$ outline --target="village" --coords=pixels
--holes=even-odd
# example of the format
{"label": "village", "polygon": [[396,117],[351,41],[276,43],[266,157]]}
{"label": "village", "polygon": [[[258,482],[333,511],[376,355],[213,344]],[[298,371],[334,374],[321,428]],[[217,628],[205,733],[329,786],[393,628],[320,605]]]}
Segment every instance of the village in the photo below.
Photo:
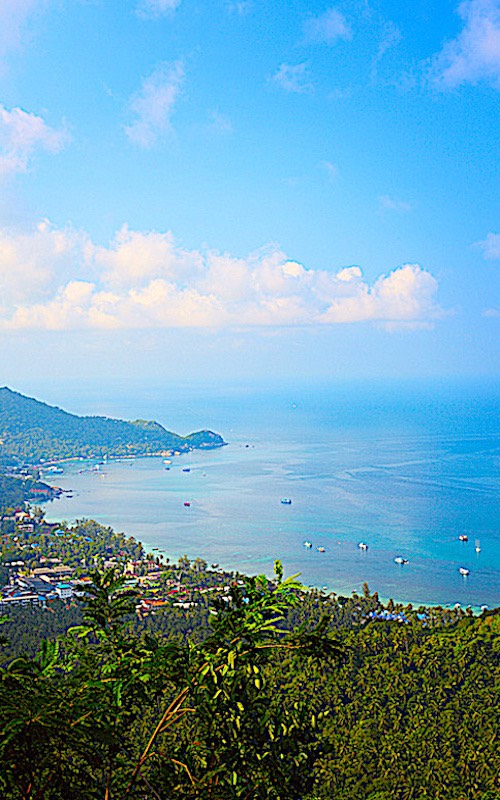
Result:
{"label": "village", "polygon": [[[85,597],[85,587],[92,583],[91,572],[112,569],[125,578],[125,588],[134,588],[137,592],[136,613],[141,617],[154,614],[170,607],[187,608],[206,603],[207,594],[215,592],[228,602],[230,583],[235,581],[235,574],[222,571],[217,564],[208,565],[202,558],[191,560],[184,555],[174,564],[159,551],[146,553],[139,541],[90,520],[77,520],[74,525],[45,522],[42,509],[27,505],[26,509],[9,509],[0,517],[1,545],[0,580],[0,610],[15,606],[37,606],[49,609],[59,602],[69,605]],[[238,583],[243,584],[242,580],[236,577]]]}

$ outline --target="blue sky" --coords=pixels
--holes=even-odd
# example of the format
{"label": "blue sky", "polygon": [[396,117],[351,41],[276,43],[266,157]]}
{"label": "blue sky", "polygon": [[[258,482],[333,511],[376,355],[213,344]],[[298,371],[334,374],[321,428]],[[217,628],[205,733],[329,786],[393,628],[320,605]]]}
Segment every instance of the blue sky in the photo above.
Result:
{"label": "blue sky", "polygon": [[500,246],[498,159],[500,68],[500,6],[498,0],[387,2],[362,0],[346,3],[258,0],[3,0],[0,11],[0,348],[5,383],[25,388],[45,375],[103,381],[137,378],[237,380],[267,376],[319,378],[499,376]]}

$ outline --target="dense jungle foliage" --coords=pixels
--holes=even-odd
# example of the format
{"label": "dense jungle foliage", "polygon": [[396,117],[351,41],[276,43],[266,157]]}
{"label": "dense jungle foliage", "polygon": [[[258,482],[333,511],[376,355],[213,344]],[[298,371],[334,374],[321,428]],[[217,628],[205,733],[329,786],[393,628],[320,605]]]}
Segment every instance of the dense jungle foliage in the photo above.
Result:
{"label": "dense jungle foliage", "polygon": [[[370,611],[381,606],[366,586],[362,596],[339,598],[304,592],[294,579],[283,580],[279,562],[274,583],[261,576],[231,585],[229,603],[221,598],[189,610],[177,609],[138,622],[133,615],[134,593],[113,570],[96,573],[76,625],[54,640],[57,629],[45,630],[50,639],[35,657],[6,658],[0,674],[0,796],[6,800],[168,800],[172,798],[302,800],[499,800],[500,754],[498,736],[500,717],[500,615],[494,611],[475,618],[460,610],[404,610],[405,622],[369,619]],[[49,614],[34,608],[33,615]]]}
{"label": "dense jungle foliage", "polygon": [[200,431],[183,437],[168,431],[156,422],[140,420],[130,422],[102,417],[79,417],[3,387],[0,391],[0,461],[15,459],[22,462],[35,463],[41,459],[96,458],[108,455],[145,455],[168,450],[185,450],[201,447],[215,447],[223,444],[222,437],[210,431]]}

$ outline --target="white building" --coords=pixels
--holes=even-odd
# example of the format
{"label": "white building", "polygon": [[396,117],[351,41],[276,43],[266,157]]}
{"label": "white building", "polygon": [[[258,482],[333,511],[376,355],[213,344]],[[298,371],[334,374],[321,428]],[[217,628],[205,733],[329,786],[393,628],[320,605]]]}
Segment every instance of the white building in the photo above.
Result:
{"label": "white building", "polygon": [[55,591],[59,598],[63,600],[70,599],[73,597],[73,588],[69,584],[65,583],[58,583],[55,588]]}

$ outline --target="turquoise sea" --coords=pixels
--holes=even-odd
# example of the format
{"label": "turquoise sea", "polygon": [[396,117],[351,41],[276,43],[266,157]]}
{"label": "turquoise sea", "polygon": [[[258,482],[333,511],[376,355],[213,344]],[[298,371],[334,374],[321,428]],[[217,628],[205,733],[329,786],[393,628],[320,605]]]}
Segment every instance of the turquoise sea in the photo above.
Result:
{"label": "turquoise sea", "polygon": [[[421,603],[500,606],[500,385],[494,382],[437,382],[296,384],[276,386],[130,386],[59,392],[58,404],[75,413],[103,414],[131,419],[153,418],[180,434],[207,427],[222,434],[228,443],[223,449],[182,455],[166,466],[160,457],[107,463],[95,474],[86,463],[72,462],[57,479],[57,484],[74,492],[46,506],[48,519],[55,520],[91,517],[137,537],[149,548],[158,548],[173,560],[185,553],[231,569],[272,574],[273,558],[281,558],[288,573],[300,572],[304,583],[345,594],[360,590],[364,580],[384,598]],[[403,567],[394,562],[396,555],[409,559]],[[465,578],[458,572],[461,566],[471,571]],[[314,544],[310,551],[302,545],[306,539]],[[361,540],[369,546],[365,552],[357,547]],[[291,498],[291,505],[281,505],[281,498]],[[465,533],[469,542],[458,540]]]}

